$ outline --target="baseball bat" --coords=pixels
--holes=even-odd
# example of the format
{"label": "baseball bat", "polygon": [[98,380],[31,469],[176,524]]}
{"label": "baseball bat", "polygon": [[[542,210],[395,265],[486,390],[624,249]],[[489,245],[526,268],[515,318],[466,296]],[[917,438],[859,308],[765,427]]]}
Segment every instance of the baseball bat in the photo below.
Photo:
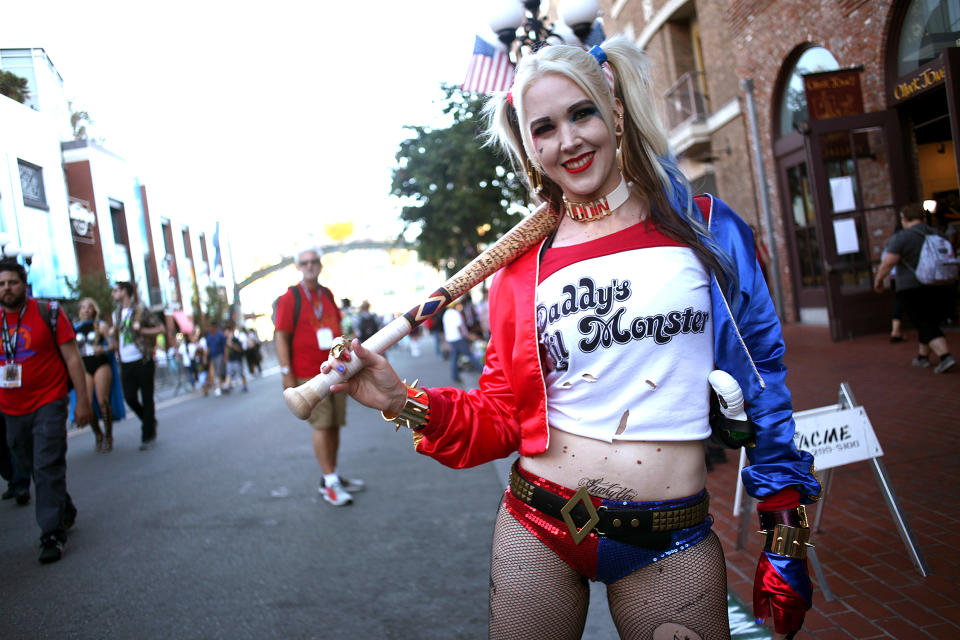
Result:
{"label": "baseball bat", "polygon": [[[362,343],[364,347],[381,354],[429,318],[435,316],[453,301],[517,258],[548,235],[557,225],[560,217],[545,204],[541,204],[537,209],[500,238],[492,245],[449,279],[423,302],[395,319]],[[327,374],[319,374],[300,386],[283,390],[283,397],[289,410],[300,419],[307,419],[315,406],[329,394],[330,386],[349,379],[364,367],[356,357],[348,362],[343,362],[344,373],[332,370]]]}

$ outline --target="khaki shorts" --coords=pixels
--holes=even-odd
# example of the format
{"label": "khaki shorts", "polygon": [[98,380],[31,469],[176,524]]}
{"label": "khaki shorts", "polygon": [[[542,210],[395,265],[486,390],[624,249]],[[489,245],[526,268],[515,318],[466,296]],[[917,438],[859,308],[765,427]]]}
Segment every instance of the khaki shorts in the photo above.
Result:
{"label": "khaki shorts", "polygon": [[[342,393],[329,394],[315,406],[307,420],[314,429],[320,430],[334,428],[338,428],[345,425],[346,419],[346,395]],[[296,378],[297,387],[310,379],[300,378]]]}

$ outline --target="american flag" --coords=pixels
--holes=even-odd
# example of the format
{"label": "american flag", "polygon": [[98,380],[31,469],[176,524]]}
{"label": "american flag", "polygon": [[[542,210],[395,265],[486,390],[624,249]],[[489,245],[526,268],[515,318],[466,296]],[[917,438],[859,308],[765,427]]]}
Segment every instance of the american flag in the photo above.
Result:
{"label": "american flag", "polygon": [[514,74],[513,67],[506,51],[497,48],[477,35],[472,57],[465,80],[460,90],[481,93],[488,93],[508,90],[512,86]]}

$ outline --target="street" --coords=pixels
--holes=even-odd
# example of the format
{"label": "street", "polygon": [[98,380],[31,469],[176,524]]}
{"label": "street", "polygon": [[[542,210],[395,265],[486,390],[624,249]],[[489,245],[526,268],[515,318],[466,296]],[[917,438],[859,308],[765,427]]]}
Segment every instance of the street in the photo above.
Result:
{"label": "street", "polygon": [[[20,508],[12,500],[0,503],[0,573],[3,577],[0,637],[13,638],[478,638],[486,636],[489,540],[504,482],[493,465],[457,472],[413,452],[409,432],[396,432],[376,413],[351,402],[342,440],[340,466],[343,473],[363,478],[368,486],[351,507],[333,508],[318,495],[319,468],[313,456],[309,426],[290,415],[282,401],[278,374],[251,381],[250,393],[204,398],[194,394],[160,402],[158,444],[152,451],[138,452],[139,425],[134,417],[118,423],[114,452],[96,455],[89,430],[70,434],[68,460],[68,488],[80,512],[61,562],[38,565],[34,503]],[[390,354],[404,374],[421,372],[424,384],[446,384],[448,367],[431,354],[415,370],[409,354],[396,349]]]}

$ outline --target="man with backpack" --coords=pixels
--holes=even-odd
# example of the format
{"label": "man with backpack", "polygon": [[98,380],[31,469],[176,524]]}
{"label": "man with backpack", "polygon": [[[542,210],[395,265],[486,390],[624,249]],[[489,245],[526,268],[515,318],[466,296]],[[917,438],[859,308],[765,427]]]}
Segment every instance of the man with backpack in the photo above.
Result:
{"label": "man with backpack", "polygon": [[[277,300],[275,320],[276,353],[284,389],[302,384],[320,372],[320,367],[327,359],[335,338],[340,337],[342,316],[331,291],[318,282],[322,266],[318,249],[309,248],[299,251],[296,256],[296,264],[302,278],[300,283],[291,287]],[[319,491],[325,501],[337,507],[352,503],[352,493],[362,489],[364,483],[359,480],[349,480],[340,476],[336,467],[340,438],[340,427],[345,424],[346,410],[346,398],[344,394],[329,394],[315,407],[308,420],[313,428],[313,442],[314,452],[323,473]]]}
{"label": "man with backpack", "polygon": [[900,214],[903,229],[895,233],[889,241],[874,281],[874,288],[878,293],[882,292],[884,279],[896,266],[895,283],[896,295],[906,313],[918,332],[919,354],[911,364],[920,367],[928,367],[932,364],[929,356],[931,351],[939,358],[934,373],[944,373],[956,365],[955,359],[949,352],[949,346],[940,328],[940,323],[944,316],[944,300],[947,295],[947,288],[956,286],[957,262],[949,242],[935,229],[924,222],[924,210],[918,203],[905,205]]}
{"label": "man with backpack", "polygon": [[27,295],[26,272],[22,265],[10,260],[1,260],[0,265],[0,304],[2,308],[2,358],[0,362],[0,410],[5,416],[7,442],[25,472],[34,478],[36,498],[36,519],[41,531],[39,561],[45,564],[61,559],[68,529],[75,523],[77,511],[66,488],[66,467],[68,403],[68,380],[72,383],[77,399],[73,420],[79,425],[91,424],[94,412],[87,395],[85,373],[72,325],[56,303],[41,303]]}

